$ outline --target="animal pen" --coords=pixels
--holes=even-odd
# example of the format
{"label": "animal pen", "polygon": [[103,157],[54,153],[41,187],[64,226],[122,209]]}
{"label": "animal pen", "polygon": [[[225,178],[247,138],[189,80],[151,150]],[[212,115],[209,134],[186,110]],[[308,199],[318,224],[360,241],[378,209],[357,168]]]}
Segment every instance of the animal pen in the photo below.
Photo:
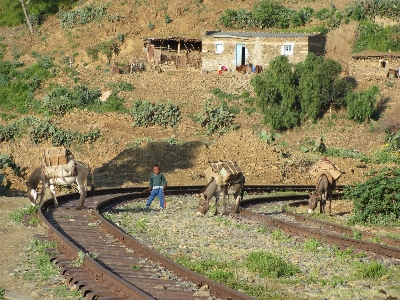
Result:
{"label": "animal pen", "polygon": [[167,38],[142,38],[144,41],[144,52],[146,53],[148,62],[153,64],[174,66],[177,68],[185,68],[187,67],[200,68],[201,66],[202,39],[175,37],[169,37]]}

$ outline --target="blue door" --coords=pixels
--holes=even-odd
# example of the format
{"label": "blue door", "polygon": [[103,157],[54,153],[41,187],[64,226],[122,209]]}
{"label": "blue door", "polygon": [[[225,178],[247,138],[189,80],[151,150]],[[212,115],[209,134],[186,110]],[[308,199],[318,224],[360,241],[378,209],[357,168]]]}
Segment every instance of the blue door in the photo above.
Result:
{"label": "blue door", "polygon": [[236,46],[236,64],[237,66],[241,65],[245,65],[246,64],[245,55],[246,51],[246,47],[245,44],[239,43],[237,43]]}

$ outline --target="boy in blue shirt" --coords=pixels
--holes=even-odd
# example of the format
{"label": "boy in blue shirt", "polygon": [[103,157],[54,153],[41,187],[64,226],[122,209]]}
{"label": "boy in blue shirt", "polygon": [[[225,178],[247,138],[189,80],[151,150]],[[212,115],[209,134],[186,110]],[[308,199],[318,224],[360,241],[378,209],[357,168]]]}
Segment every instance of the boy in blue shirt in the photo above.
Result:
{"label": "boy in blue shirt", "polygon": [[150,178],[149,187],[151,189],[152,189],[151,193],[147,201],[145,208],[147,210],[149,209],[150,205],[157,195],[160,201],[160,208],[162,211],[165,207],[164,196],[164,190],[167,186],[167,182],[163,174],[161,172],[160,174],[160,169],[159,165],[155,164],[153,167],[153,173]]}

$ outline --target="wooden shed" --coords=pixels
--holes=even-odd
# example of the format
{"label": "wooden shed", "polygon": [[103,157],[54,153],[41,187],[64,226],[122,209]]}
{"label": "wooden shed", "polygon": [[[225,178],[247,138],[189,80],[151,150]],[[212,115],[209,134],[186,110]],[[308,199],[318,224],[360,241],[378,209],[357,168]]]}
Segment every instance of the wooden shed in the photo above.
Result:
{"label": "wooden shed", "polygon": [[146,54],[148,62],[158,65],[162,64],[175,66],[179,68],[183,68],[189,66],[196,68],[201,68],[201,57],[202,43],[201,39],[177,37],[169,37],[165,38],[159,37],[148,37],[142,38],[144,41],[144,50]]}

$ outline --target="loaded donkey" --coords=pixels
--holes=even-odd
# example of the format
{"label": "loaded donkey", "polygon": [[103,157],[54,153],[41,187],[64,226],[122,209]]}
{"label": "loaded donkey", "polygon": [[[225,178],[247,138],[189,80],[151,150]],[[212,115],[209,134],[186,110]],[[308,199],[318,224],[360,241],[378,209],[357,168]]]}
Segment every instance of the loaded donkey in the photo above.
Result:
{"label": "loaded donkey", "polygon": [[245,179],[241,169],[235,161],[223,161],[219,160],[219,161],[209,163],[210,166],[205,170],[208,180],[208,184],[201,193],[196,195],[199,197],[197,216],[203,216],[209,211],[209,202],[214,195],[215,197],[215,208],[216,206],[215,215],[218,214],[218,206],[219,196],[222,196],[223,206],[222,214],[227,214],[226,204],[226,195],[234,195],[235,199],[234,212],[238,213],[239,209],[239,205],[243,197]]}
{"label": "loaded donkey", "polygon": [[90,193],[93,193],[95,188],[94,183],[93,172],[89,166],[80,161],[69,160],[68,164],[56,166],[60,168],[53,169],[50,173],[47,168],[43,165],[34,170],[26,182],[28,197],[32,204],[36,205],[38,194],[36,190],[37,186],[41,183],[41,187],[40,200],[38,204],[40,206],[44,196],[46,188],[50,189],[54,202],[55,208],[59,207],[55,192],[54,185],[60,185],[64,186],[76,183],[80,196],[80,203],[76,209],[82,209],[84,206],[84,202],[86,197],[87,177],[90,171],[92,178],[92,183]]}

